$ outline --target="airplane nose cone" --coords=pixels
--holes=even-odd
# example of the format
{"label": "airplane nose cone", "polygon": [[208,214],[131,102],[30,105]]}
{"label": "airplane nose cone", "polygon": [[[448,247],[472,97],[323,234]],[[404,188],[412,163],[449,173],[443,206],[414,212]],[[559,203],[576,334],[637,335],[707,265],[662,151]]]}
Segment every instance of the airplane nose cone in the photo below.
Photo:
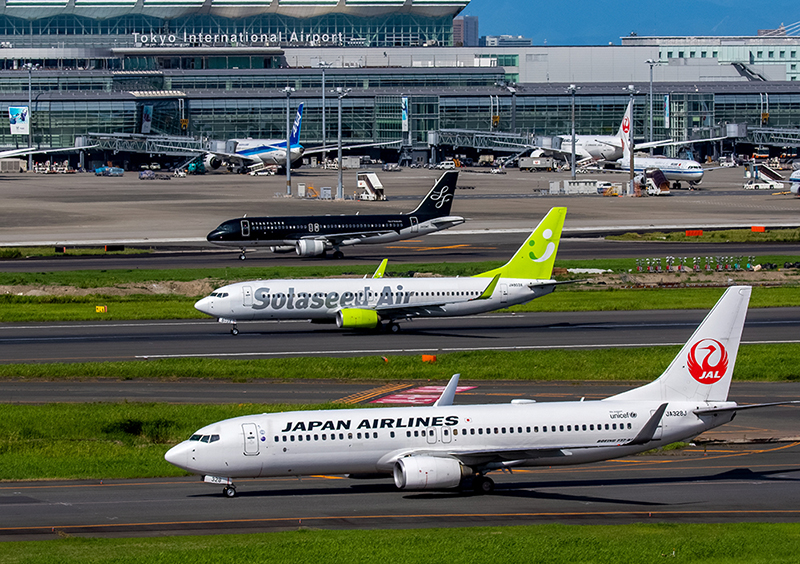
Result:
{"label": "airplane nose cone", "polygon": [[215,231],[210,232],[207,236],[207,241],[212,242],[212,243],[221,240],[222,236],[220,232],[215,230]]}
{"label": "airplane nose cone", "polygon": [[214,316],[213,307],[213,298],[209,297],[204,297],[196,302],[194,306],[197,310],[208,315]]}
{"label": "airplane nose cone", "polygon": [[190,447],[185,440],[167,451],[164,456],[165,460],[171,464],[183,469],[188,469],[188,462]]}

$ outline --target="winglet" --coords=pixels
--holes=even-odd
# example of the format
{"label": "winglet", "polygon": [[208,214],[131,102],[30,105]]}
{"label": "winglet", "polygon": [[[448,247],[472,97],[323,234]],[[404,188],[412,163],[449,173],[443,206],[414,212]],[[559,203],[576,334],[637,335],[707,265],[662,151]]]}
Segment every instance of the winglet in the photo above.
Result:
{"label": "winglet", "polygon": [[453,404],[458,384],[460,373],[457,373],[452,376],[444,391],[439,398],[433,405],[433,407],[449,406]]}
{"label": "winglet", "polygon": [[387,265],[388,263],[388,259],[383,259],[382,261],[376,270],[372,277],[374,279],[379,279],[384,277],[384,273]]}
{"label": "winglet", "polygon": [[491,299],[491,298],[500,278],[501,274],[497,273],[493,278],[482,294],[478,297],[471,299],[470,301]]}
{"label": "winglet", "polygon": [[650,442],[653,438],[660,423],[668,404],[669,403],[663,403],[653,414],[635,438],[626,445],[642,445]]}

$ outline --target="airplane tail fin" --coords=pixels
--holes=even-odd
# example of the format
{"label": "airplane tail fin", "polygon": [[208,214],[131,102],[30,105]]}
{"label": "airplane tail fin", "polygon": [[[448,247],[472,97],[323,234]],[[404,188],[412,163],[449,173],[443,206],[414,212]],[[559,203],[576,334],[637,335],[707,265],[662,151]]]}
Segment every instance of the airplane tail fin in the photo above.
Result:
{"label": "airplane tail fin", "polygon": [[457,184],[458,171],[445,171],[415,210],[408,215],[416,215],[432,217],[442,217],[450,215],[450,211]]}
{"label": "airplane tail fin", "polygon": [[618,130],[617,137],[623,149],[623,160],[627,163],[630,158],[631,147],[629,145],[631,128],[633,123],[632,118],[633,101],[631,100],[628,105],[622,121]]}
{"label": "airplane tail fin", "polygon": [[514,255],[506,264],[498,268],[476,275],[476,277],[487,277],[492,278],[499,274],[502,278],[535,279],[550,279],[565,219],[567,208],[563,207],[553,207]]}
{"label": "airplane tail fin", "polygon": [[622,393],[607,399],[620,400],[695,401],[726,401],[731,381],[751,293],[751,286],[734,286],[727,289],[723,295],[668,367],[658,379],[644,386]]}
{"label": "airplane tail fin", "polygon": [[301,102],[298,108],[297,112],[290,136],[290,142],[292,146],[298,144],[301,132],[301,126],[304,103]]}

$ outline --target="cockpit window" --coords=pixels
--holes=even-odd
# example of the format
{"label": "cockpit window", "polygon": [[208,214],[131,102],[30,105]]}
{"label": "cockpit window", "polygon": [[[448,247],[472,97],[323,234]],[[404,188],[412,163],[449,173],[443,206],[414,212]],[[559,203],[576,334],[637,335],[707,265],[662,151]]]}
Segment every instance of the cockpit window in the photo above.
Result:
{"label": "cockpit window", "polygon": [[226,233],[232,233],[236,232],[237,228],[236,224],[228,222],[226,222],[217,227],[216,231]]}
{"label": "cockpit window", "polygon": [[226,291],[225,293],[221,292],[212,292],[210,295],[210,297],[214,297],[223,298],[228,297],[229,294]]}
{"label": "cockpit window", "polygon": [[211,442],[212,443],[217,441],[221,439],[220,438],[219,435],[215,434],[216,435],[211,435],[210,438],[209,442]]}
{"label": "cockpit window", "polygon": [[197,434],[191,436],[190,441],[198,441],[201,439],[201,435]]}
{"label": "cockpit window", "polygon": [[209,441],[209,436],[207,435],[203,435],[200,440],[200,441],[204,443],[208,443]]}

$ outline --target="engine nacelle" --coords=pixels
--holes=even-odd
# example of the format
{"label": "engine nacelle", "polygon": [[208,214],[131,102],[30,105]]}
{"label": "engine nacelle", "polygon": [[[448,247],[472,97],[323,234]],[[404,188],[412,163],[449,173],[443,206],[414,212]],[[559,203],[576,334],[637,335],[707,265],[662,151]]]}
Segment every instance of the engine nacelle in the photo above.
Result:
{"label": "engine nacelle", "polygon": [[276,253],[290,253],[295,251],[297,247],[293,246],[289,246],[286,245],[282,246],[273,246],[269,247],[269,251]]}
{"label": "engine nacelle", "polygon": [[207,154],[204,158],[204,165],[207,169],[218,170],[223,163],[221,159],[216,156],[212,154]]}
{"label": "engine nacelle", "polygon": [[336,315],[336,323],[339,328],[372,329],[378,326],[379,320],[377,312],[373,310],[354,308],[345,308],[338,311]]}
{"label": "engine nacelle", "polygon": [[304,257],[317,256],[325,252],[326,248],[326,244],[324,240],[310,239],[300,239],[296,245],[296,251],[297,255]]}
{"label": "engine nacelle", "polygon": [[466,468],[456,459],[447,457],[417,456],[411,456],[398,459],[394,466],[393,473],[395,483],[398,488],[408,490],[422,490],[431,489],[454,488],[458,486],[463,478],[469,474]]}

